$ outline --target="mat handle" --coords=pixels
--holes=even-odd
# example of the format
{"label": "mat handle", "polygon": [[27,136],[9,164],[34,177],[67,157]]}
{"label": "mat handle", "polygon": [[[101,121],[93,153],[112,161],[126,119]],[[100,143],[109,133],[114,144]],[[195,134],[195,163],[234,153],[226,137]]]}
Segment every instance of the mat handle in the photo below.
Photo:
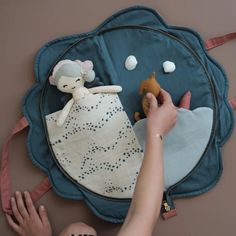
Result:
{"label": "mat handle", "polygon": [[[232,41],[230,40],[236,39],[236,32],[232,32],[234,33],[231,33],[221,36],[209,39],[205,41],[205,46],[206,50],[210,50],[215,48],[226,43],[227,42]],[[236,110],[236,97],[232,97],[234,98],[228,99],[228,101],[230,105],[233,110]]]}
{"label": "mat handle", "polygon": [[230,98],[228,101],[230,105],[233,110],[236,110],[236,97],[232,97],[234,98]]}
{"label": "mat handle", "polygon": [[[3,146],[1,163],[0,174],[0,184],[1,200],[2,208],[5,213],[12,214],[11,206],[10,204],[10,200],[12,193],[11,185],[11,181],[9,169],[9,148],[10,142],[16,134],[20,133],[23,130],[29,126],[27,119],[23,116],[15,125],[6,141],[5,142]],[[46,192],[50,190],[52,186],[50,182],[48,177],[45,177],[30,193],[31,196],[33,201],[34,202],[41,198]]]}
{"label": "mat handle", "polygon": [[221,36],[209,39],[205,41],[205,46],[206,50],[210,50],[224,44],[229,41],[234,40],[232,39],[236,39],[236,32],[234,32]]}

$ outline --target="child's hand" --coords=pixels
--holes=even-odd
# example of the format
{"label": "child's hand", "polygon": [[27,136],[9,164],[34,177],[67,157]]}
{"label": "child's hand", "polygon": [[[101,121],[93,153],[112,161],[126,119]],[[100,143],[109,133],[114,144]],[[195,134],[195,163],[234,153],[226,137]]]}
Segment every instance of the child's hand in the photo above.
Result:
{"label": "child's hand", "polygon": [[18,235],[23,236],[50,236],[52,235],[52,231],[51,227],[45,208],[41,206],[38,211],[36,210],[31,198],[29,192],[25,192],[24,195],[24,200],[21,193],[22,192],[17,191],[15,197],[11,197],[11,205],[14,216],[17,222],[16,223],[13,219],[11,215],[6,214],[7,221],[10,226]]}
{"label": "child's hand", "polygon": [[160,94],[158,97],[159,102],[160,101],[161,105],[158,105],[157,99],[150,93],[146,95],[149,102],[150,106],[147,118],[147,133],[150,135],[154,135],[158,134],[162,135],[166,135],[175,124],[177,119],[177,109],[174,105],[172,101],[171,97],[169,93],[162,89],[161,88]]}

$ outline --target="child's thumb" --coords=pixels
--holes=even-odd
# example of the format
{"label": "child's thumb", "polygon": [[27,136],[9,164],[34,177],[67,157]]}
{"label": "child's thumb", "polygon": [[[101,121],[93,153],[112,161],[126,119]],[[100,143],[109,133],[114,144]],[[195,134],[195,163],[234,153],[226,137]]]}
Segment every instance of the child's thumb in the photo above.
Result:
{"label": "child's thumb", "polygon": [[147,93],[146,96],[148,100],[148,102],[150,105],[150,110],[152,110],[158,108],[158,105],[157,100],[153,94],[151,93]]}

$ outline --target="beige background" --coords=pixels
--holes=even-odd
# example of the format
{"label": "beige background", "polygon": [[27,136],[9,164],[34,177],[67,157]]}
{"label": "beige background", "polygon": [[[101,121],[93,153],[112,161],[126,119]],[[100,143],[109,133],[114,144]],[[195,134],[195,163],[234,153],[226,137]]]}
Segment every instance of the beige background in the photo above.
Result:
{"label": "beige background", "polygon": [[[1,82],[0,105],[1,112],[0,121],[1,126],[0,133],[0,145],[2,145],[10,130],[21,115],[21,103],[24,95],[34,82],[33,68],[35,55],[40,47],[48,41],[61,36],[91,30],[116,11],[132,5],[145,5],[156,9],[168,23],[192,28],[198,31],[204,39],[236,31],[236,0],[230,0],[149,0],[143,1],[121,0],[104,0],[96,1],[88,0],[84,1],[68,0],[35,1],[31,0],[0,0],[0,63],[1,73],[0,78]],[[235,169],[236,163],[236,147],[235,143],[236,133],[235,131],[223,149],[224,172],[220,181],[214,189],[207,193],[194,198],[177,200],[176,205],[178,212],[178,216],[166,222],[159,220],[153,235],[164,236],[206,236],[210,235],[219,236],[225,235],[230,236],[235,235],[236,219],[235,203],[236,195],[235,181],[236,175]],[[48,210],[55,235],[68,224],[75,221],[83,221],[95,227],[99,235],[106,236],[116,235],[121,226],[102,221],[93,215],[83,202],[79,202],[62,199],[51,191],[36,204],[44,204]],[[42,179],[43,173],[28,160],[26,146],[26,131],[12,141],[11,162],[11,172],[14,190],[29,190]],[[229,79],[229,97],[236,95],[236,40],[209,52],[225,67]],[[0,236],[6,236],[15,235],[6,224],[4,216],[0,211]]]}

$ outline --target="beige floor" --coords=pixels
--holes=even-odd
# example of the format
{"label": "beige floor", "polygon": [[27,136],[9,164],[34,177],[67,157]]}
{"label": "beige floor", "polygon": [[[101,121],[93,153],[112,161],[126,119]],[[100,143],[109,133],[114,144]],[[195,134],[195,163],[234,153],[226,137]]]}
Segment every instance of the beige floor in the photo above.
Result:
{"label": "beige floor", "polygon": [[[0,0],[0,7],[0,57],[1,79],[0,107],[1,111],[0,122],[1,126],[0,135],[1,146],[13,125],[21,115],[21,103],[24,95],[34,82],[33,68],[34,58],[39,48],[46,42],[60,36],[88,31],[94,28],[102,21],[116,11],[129,6],[140,4],[155,8],[165,19],[169,23],[193,28],[199,32],[204,39],[236,31],[236,0],[230,0],[161,0],[157,1],[151,0],[142,1],[122,0],[79,1],[75,0],[28,1]],[[235,235],[236,216],[235,205],[236,193],[235,182],[236,174],[235,170],[236,162],[235,154],[236,150],[236,131],[223,148],[224,172],[220,181],[214,189],[204,195],[188,199],[177,200],[176,205],[178,212],[178,216],[166,222],[159,220],[153,235],[164,236],[207,236],[211,235],[218,236],[226,235],[231,236]],[[43,204],[47,207],[52,223],[55,235],[68,224],[75,221],[83,221],[95,227],[101,236],[109,236],[116,235],[120,226],[104,222],[93,215],[83,202],[79,202],[62,199],[51,191],[37,203]],[[41,171],[32,165],[27,157],[26,142],[26,132],[17,137],[12,144],[11,161],[11,172],[14,190],[21,190],[30,189],[39,182],[43,175]],[[236,40],[210,52],[225,68],[228,74],[230,87],[229,92],[229,97],[236,95]],[[6,224],[4,216],[0,211],[0,236],[7,236],[15,235]]]}

